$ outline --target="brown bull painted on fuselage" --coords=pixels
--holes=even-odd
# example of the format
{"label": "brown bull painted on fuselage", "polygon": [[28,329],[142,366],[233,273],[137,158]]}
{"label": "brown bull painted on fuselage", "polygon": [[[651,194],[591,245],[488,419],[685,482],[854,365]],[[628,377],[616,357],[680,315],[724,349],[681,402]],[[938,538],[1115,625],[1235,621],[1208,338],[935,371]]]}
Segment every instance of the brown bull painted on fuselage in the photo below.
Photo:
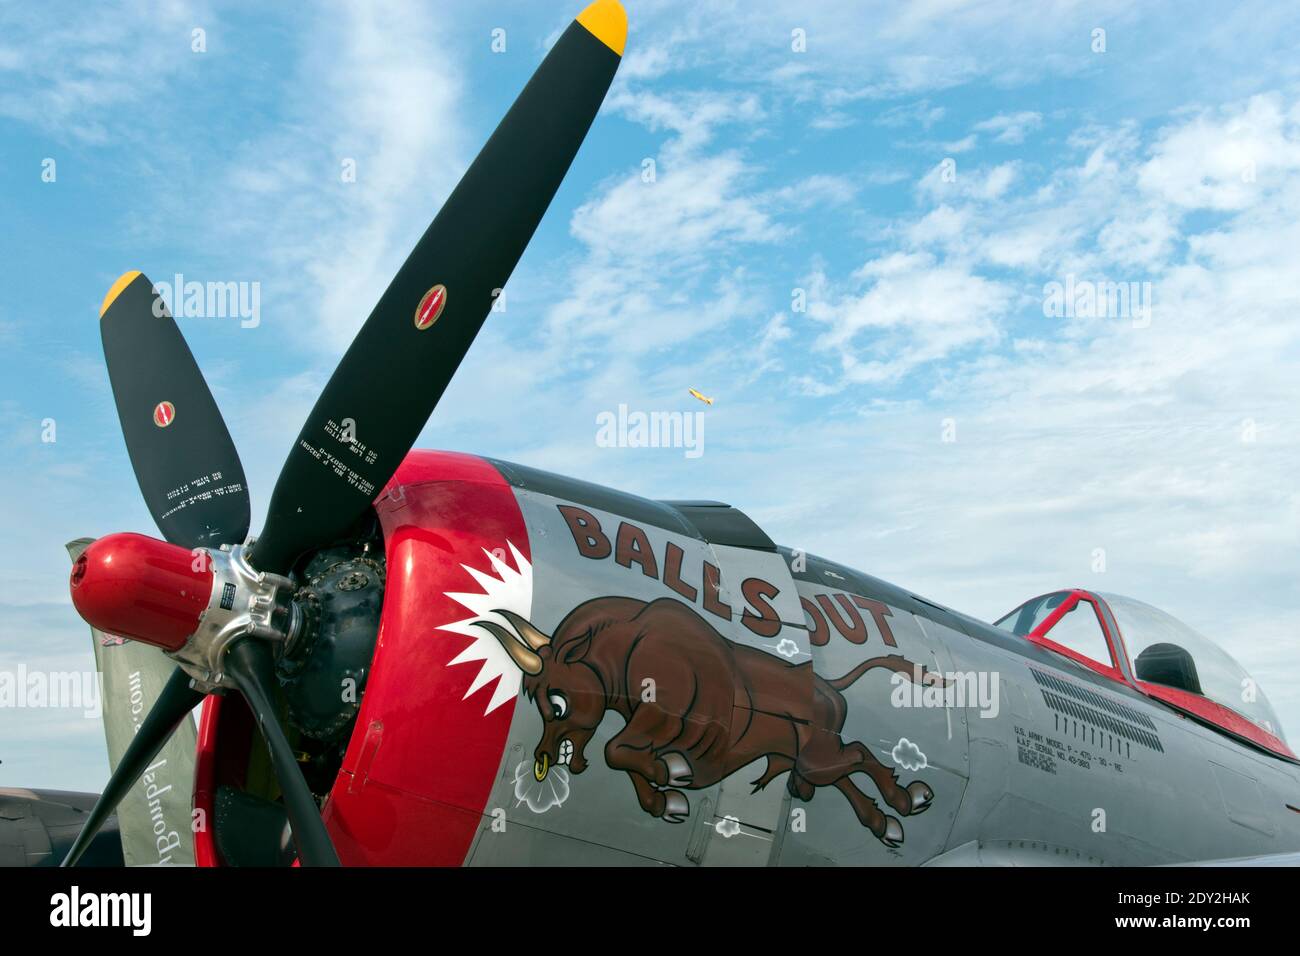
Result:
{"label": "brown bull painted on fuselage", "polygon": [[812,672],[811,664],[793,665],[767,652],[729,641],[688,605],[666,598],[650,602],[620,597],[601,597],[582,603],[567,615],[550,638],[512,611],[496,611],[514,627],[516,634],[494,622],[477,622],[496,636],[523,672],[523,690],[536,702],[545,726],[535,753],[534,775],[541,781],[556,763],[566,763],[575,775],[587,767],[583,751],[608,709],[619,713],[627,723],[604,747],[607,766],[628,773],[643,810],[674,824],[686,820],[690,804],[680,789],[707,788],[763,756],[768,768],[754,785],[756,791],[789,770],[788,790],[803,801],[811,800],[817,787],[834,786],[846,796],[862,824],[888,846],[902,844],[903,826],[852,783],[851,774],[867,773],[889,805],[904,816],[928,809],[934,793],[919,780],[906,786],[860,742],[845,743],[840,736],[848,711],[841,692],[872,669],[883,668],[923,681],[937,679],[898,655],[867,659],[838,679],[826,680]]}

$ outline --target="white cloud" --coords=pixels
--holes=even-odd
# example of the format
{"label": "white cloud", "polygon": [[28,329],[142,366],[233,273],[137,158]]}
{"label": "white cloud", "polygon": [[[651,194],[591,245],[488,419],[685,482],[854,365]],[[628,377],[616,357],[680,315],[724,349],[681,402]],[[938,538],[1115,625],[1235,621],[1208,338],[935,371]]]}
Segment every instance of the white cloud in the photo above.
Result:
{"label": "white cloud", "polygon": [[927,130],[934,124],[943,119],[947,112],[945,107],[932,105],[928,99],[890,107],[883,111],[876,119],[876,124],[888,127],[901,127],[915,123]]}
{"label": "white cloud", "polygon": [[676,92],[671,95],[631,90],[621,82],[607,97],[608,108],[619,112],[654,131],[667,130],[677,135],[668,145],[671,155],[686,154],[705,146],[719,126],[737,123],[754,123],[763,117],[758,96],[752,94],[737,96],[708,92]]}
{"label": "white cloud", "polygon": [[959,197],[983,200],[996,200],[1003,196],[1016,180],[1020,165],[1015,160],[987,168],[978,168],[973,171],[967,170],[963,164],[946,159],[930,169],[918,184],[919,191],[931,198],[950,200]]}
{"label": "white cloud", "polygon": [[909,243],[916,246],[937,245],[948,245],[960,240],[966,232],[970,220],[971,212],[967,208],[958,209],[944,204],[936,207],[916,222],[906,227],[905,234]]}
{"label": "white cloud", "polygon": [[940,148],[943,152],[951,154],[960,154],[974,149],[978,142],[978,138],[973,133],[961,139],[940,144]]}
{"label": "white cloud", "polygon": [[1042,114],[1032,111],[1024,111],[1012,114],[1001,114],[984,121],[975,124],[973,128],[976,132],[984,132],[992,134],[995,141],[1007,144],[1019,144],[1023,142],[1025,135],[1041,126]]}
{"label": "white cloud", "polygon": [[1145,192],[1177,207],[1193,209],[1240,210],[1259,200],[1263,189],[1300,169],[1300,110],[1294,103],[1288,109],[1279,95],[1252,96],[1244,108],[1203,112],[1165,132],[1156,144],[1149,159],[1138,171],[1139,182]]}
{"label": "white cloud", "polygon": [[857,187],[854,181],[848,177],[823,174],[814,174],[788,186],[782,187],[772,192],[769,197],[772,201],[792,210],[805,211],[815,206],[841,204],[851,202],[857,193]]}
{"label": "white cloud", "polygon": [[743,275],[727,264],[747,245],[771,243],[785,234],[770,211],[773,206],[814,204],[844,196],[852,187],[841,179],[823,175],[766,195],[755,189],[755,171],[735,149],[711,154],[704,149],[720,126],[752,123],[760,114],[755,101],[687,94],[670,99],[624,91],[613,100],[614,107],[653,129],[667,129],[676,134],[663,145],[650,178],[642,166],[606,181],[572,216],[571,231],[584,250],[565,281],[566,294],[548,310],[545,325],[547,355],[573,355],[574,348],[595,348],[617,334],[620,351],[650,351],[682,342],[753,308]]}
{"label": "white cloud", "polygon": [[647,45],[632,48],[626,51],[618,73],[621,80],[650,80],[660,77],[672,68],[672,56],[670,48],[665,45]]}
{"label": "white cloud", "polygon": [[979,343],[989,344],[998,337],[995,319],[1007,306],[1012,294],[1004,285],[973,274],[961,263],[936,261],[929,253],[896,253],[866,262],[853,276],[855,283],[867,286],[861,293],[836,293],[821,277],[814,281],[807,317],[827,327],[815,340],[817,350],[838,352],[845,383],[893,383],[924,363],[936,361]]}
{"label": "white cloud", "polygon": [[6,4],[0,11],[0,114],[35,126],[58,139],[101,144],[120,137],[137,135],[139,124],[132,121],[133,111],[147,105],[149,98],[196,66],[202,55],[191,50],[191,30],[201,26],[219,37],[221,23],[204,1],[186,5],[172,0],[135,1],[72,6],[61,17],[45,5]]}
{"label": "white cloud", "polygon": [[573,216],[572,233],[595,254],[610,262],[657,259],[657,268],[665,269],[698,255],[713,244],[770,240],[777,235],[774,225],[754,198],[746,196],[741,189],[749,170],[736,152],[703,157],[681,157],[660,167],[655,181],[646,183],[636,172],[610,184],[597,198],[581,206]]}
{"label": "white cloud", "polygon": [[[749,83],[763,82],[780,96],[837,107],[851,101],[931,94],[982,78],[1027,82],[1046,75],[1076,75],[1098,65],[1084,56],[1090,29],[1102,20],[1115,29],[1133,18],[1130,10],[1117,0],[1084,6],[1072,0],[1053,0],[1026,17],[1023,6],[1011,1],[895,4],[876,0],[824,0],[813,5],[800,0],[773,0],[760,4],[738,4],[728,0],[702,0],[685,5],[678,3],[643,4],[632,12],[634,36],[653,46],[670,41],[676,69],[706,68]],[[794,29],[803,30],[807,51],[794,52],[791,41]],[[1073,43],[1081,55],[1068,55]]]}
{"label": "white cloud", "polygon": [[836,110],[831,110],[817,115],[809,121],[809,127],[826,132],[842,129],[854,125],[855,119],[851,114]]}

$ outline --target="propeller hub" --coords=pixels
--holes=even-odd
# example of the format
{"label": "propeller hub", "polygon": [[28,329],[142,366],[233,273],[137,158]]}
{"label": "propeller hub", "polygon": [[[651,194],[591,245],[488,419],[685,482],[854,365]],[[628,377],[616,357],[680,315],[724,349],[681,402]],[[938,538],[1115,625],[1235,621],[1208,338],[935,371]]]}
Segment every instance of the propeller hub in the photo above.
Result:
{"label": "propeller hub", "polygon": [[71,598],[78,612],[92,627],[113,635],[130,638],[171,651],[179,650],[196,630],[212,596],[214,576],[206,551],[189,549],[135,533],[119,533],[104,537],[90,544],[74,563],[70,581]]}

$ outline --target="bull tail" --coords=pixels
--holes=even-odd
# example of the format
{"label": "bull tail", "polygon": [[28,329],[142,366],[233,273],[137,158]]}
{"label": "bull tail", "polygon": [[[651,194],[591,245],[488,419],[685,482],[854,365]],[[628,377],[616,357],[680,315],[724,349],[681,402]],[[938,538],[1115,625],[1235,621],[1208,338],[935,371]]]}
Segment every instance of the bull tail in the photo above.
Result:
{"label": "bull tail", "polygon": [[884,668],[905,675],[914,683],[947,686],[948,682],[940,675],[935,672],[926,671],[923,667],[907,660],[900,655],[888,655],[864,660],[841,677],[825,681],[829,686],[838,691],[842,691],[849,687],[871,670]]}

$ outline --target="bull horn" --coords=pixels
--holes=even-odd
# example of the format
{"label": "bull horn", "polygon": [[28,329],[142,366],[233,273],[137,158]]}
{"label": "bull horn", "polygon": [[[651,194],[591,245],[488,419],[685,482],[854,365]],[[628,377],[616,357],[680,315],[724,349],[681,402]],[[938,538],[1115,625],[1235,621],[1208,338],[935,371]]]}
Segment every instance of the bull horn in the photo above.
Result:
{"label": "bull horn", "polygon": [[494,622],[486,621],[476,621],[475,624],[487,630],[494,635],[518,667],[526,674],[533,676],[540,674],[543,669],[543,662],[538,655],[526,647],[508,630]]}
{"label": "bull horn", "polygon": [[551,644],[551,638],[539,630],[526,619],[509,610],[502,609],[493,611],[508,620],[531,650],[538,651],[543,647]]}

